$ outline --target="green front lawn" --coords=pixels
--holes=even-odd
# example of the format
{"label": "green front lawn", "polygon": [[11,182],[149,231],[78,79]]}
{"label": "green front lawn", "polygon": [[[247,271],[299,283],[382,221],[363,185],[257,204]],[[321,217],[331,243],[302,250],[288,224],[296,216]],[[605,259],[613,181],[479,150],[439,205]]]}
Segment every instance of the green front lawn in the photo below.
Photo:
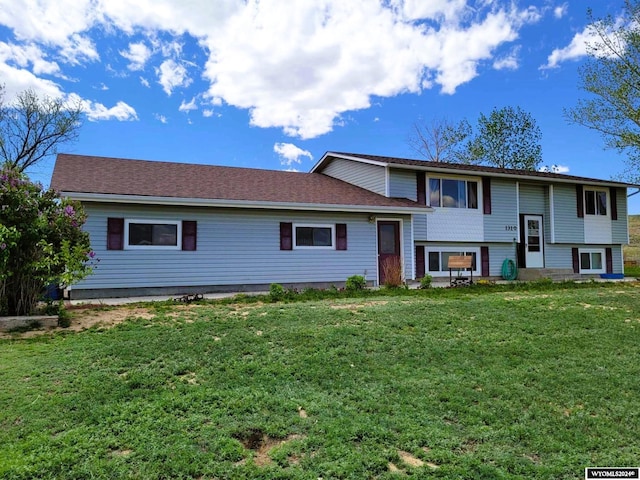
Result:
{"label": "green front lawn", "polygon": [[640,286],[594,284],[576,288],[554,285],[529,291],[487,288],[280,304],[210,304],[189,308],[160,305],[149,308],[155,318],[134,318],[113,328],[0,341],[0,478],[105,478],[327,478],[397,478],[402,475],[424,478],[516,479],[583,479],[586,466],[640,466]]}

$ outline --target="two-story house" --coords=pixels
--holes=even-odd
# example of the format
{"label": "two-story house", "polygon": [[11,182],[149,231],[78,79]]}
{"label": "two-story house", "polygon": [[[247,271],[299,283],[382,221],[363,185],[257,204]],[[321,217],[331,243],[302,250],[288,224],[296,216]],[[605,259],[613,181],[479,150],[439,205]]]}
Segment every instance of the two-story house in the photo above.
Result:
{"label": "two-story house", "polygon": [[365,155],[327,152],[308,173],[121,159],[60,154],[50,184],[64,195],[81,201],[88,215],[86,227],[101,264],[91,276],[71,288],[72,297],[85,298],[139,294],[166,294],[267,288],[270,283],[315,286],[339,285],[352,275],[362,275],[372,284],[384,283],[384,261],[399,258],[407,281],[429,274],[434,277],[449,276],[448,256],[461,254],[473,256],[474,277],[500,278],[506,259],[525,269],[561,269],[583,275],[623,273],[622,245],[628,243],[627,188],[636,186],[623,183],[558,174]]}

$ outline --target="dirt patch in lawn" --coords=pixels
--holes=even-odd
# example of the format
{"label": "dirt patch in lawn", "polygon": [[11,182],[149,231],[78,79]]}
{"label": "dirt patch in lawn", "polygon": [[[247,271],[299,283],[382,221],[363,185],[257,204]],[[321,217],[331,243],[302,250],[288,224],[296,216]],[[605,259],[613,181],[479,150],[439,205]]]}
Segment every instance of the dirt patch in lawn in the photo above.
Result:
{"label": "dirt patch in lawn", "polygon": [[[305,437],[297,434],[292,434],[283,439],[272,438],[264,433],[259,429],[251,429],[235,436],[241,442],[245,449],[250,450],[254,452],[253,459],[254,463],[258,466],[266,466],[272,464],[273,462],[269,454],[273,450],[289,442],[302,439]],[[291,463],[299,463],[299,458],[294,456]],[[246,458],[238,463],[242,464],[246,462]]]}
{"label": "dirt patch in lawn", "polygon": [[150,319],[156,316],[151,309],[143,307],[127,308],[113,308],[101,306],[84,306],[81,308],[72,308],[69,312],[71,316],[71,322],[69,327],[64,328],[58,327],[47,329],[40,329],[32,330],[20,333],[1,333],[0,338],[30,338],[58,331],[68,331],[79,332],[97,326],[104,328],[110,328],[123,322],[129,319],[136,318]]}
{"label": "dirt patch in lawn", "polygon": [[329,308],[336,309],[345,309],[355,311],[362,308],[375,306],[384,305],[388,304],[388,301],[384,300],[379,301],[371,301],[356,303],[349,303],[331,304]]}

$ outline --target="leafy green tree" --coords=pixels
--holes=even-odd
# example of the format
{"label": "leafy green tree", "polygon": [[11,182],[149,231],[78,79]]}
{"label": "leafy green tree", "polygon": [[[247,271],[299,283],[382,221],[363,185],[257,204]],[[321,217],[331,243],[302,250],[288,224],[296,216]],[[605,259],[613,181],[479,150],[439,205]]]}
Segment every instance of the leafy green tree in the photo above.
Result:
{"label": "leafy green tree", "polygon": [[467,143],[467,162],[482,164],[496,167],[529,170],[536,170],[542,161],[541,131],[533,117],[519,107],[506,106],[500,109],[494,109],[488,117],[481,113],[478,122],[478,131],[474,138]]}
{"label": "leafy green tree", "polygon": [[76,141],[81,124],[82,108],[80,102],[72,103],[58,98],[40,97],[32,90],[27,90],[18,94],[15,100],[9,103],[5,99],[5,92],[4,87],[0,87],[0,164],[21,172],[36,164],[44,158],[57,153],[59,144]]}
{"label": "leafy green tree", "polygon": [[29,181],[25,175],[15,170],[5,168],[0,171],[0,315],[26,315],[32,313],[46,286],[52,283],[67,286],[87,276],[97,261],[90,248],[89,235],[81,229],[86,217],[80,204],[60,197],[56,192]]}
{"label": "leafy green tree", "polygon": [[464,163],[467,158],[464,149],[464,142],[472,133],[472,128],[468,121],[465,119],[456,124],[445,118],[434,119],[430,122],[418,123],[414,123],[412,131],[408,139],[408,143],[415,151],[426,159],[435,162]]}
{"label": "leafy green tree", "polygon": [[580,100],[574,108],[564,112],[569,122],[581,125],[600,132],[604,138],[606,147],[628,154],[628,168],[623,176],[629,181],[640,182],[640,2],[636,0],[626,0],[622,15],[615,17],[610,16],[600,19],[594,19],[592,11],[588,10],[590,22],[589,28],[595,39],[588,46],[588,61],[579,69],[580,81],[579,87],[591,95],[586,99]]}

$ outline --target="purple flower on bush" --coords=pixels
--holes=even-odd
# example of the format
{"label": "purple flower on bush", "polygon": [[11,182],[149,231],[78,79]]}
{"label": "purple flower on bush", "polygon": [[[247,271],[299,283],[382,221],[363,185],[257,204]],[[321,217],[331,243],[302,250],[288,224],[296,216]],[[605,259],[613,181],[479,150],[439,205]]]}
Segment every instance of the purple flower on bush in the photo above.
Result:
{"label": "purple flower on bush", "polygon": [[75,212],[74,208],[70,205],[67,205],[64,209],[64,214],[68,216],[68,217],[72,217],[75,213]]}
{"label": "purple flower on bush", "polygon": [[7,247],[6,243],[2,242],[4,243],[0,243],[0,250],[5,250]]}
{"label": "purple flower on bush", "polygon": [[90,251],[88,255],[89,255],[89,257],[93,259],[94,258],[96,254],[95,251]]}

